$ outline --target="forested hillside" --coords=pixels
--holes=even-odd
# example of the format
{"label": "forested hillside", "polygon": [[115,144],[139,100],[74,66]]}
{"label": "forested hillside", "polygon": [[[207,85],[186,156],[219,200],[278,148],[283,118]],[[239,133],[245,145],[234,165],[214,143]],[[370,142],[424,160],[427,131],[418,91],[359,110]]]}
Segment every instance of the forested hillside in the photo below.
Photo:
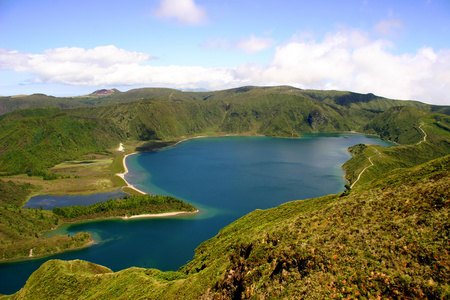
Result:
{"label": "forested hillside", "polygon": [[[337,132],[352,131],[372,133],[401,144],[419,141],[421,134],[419,120],[432,110],[446,112],[446,107],[434,107],[420,102],[391,100],[370,94],[365,95],[346,92],[328,91],[311,91],[282,86],[264,88],[248,87],[212,92],[184,92],[168,89],[141,89],[124,92],[115,92],[108,96],[98,97],[92,96],[59,100],[89,103],[89,107],[70,108],[40,108],[14,111],[0,117],[0,174],[17,174],[21,173],[42,174],[48,168],[60,162],[91,153],[100,153],[126,140],[136,140],[140,141],[178,139],[188,136],[226,134],[235,134],[298,137],[301,133],[318,132]],[[443,116],[439,122],[445,126],[447,119]],[[397,132],[399,127],[405,132]],[[386,127],[387,121],[391,127]]]}
{"label": "forested hillside", "polygon": [[31,175],[44,175],[47,169],[63,161],[77,158],[84,154],[104,152],[108,147],[124,139],[123,132],[117,130],[116,126],[107,119],[95,119],[75,117],[71,116],[57,108],[38,108],[40,109],[19,110],[3,116],[0,121],[0,174],[14,174],[27,173]]}
{"label": "forested hillside", "polygon": [[68,98],[60,98],[46,95],[42,94],[34,94],[27,96],[26,95],[7,97],[0,97],[0,115],[8,113],[15,110],[24,109],[44,107],[54,107],[67,108],[80,106],[84,106],[84,104],[75,100]]}

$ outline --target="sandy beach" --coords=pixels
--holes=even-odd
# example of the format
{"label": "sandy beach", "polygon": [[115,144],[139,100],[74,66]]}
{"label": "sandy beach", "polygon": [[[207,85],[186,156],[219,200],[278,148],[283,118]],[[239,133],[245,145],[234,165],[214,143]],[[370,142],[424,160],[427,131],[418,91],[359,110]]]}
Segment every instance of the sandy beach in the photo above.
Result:
{"label": "sandy beach", "polygon": [[[125,176],[128,172],[128,169],[126,163],[126,158],[131,155],[133,155],[138,153],[140,152],[135,152],[125,155],[123,159],[124,173],[117,173],[116,175],[120,177],[126,182],[127,186],[128,187],[143,194],[148,194],[143,191],[130,184],[125,178]],[[181,140],[174,144],[160,149],[158,150],[164,150],[162,149],[173,147],[181,143],[191,139],[204,138],[209,137],[207,136],[198,136],[196,137],[188,138]],[[120,143],[119,146],[118,151],[124,152],[125,150],[123,146],[123,143]]]}
{"label": "sandy beach", "polygon": [[125,179],[125,175],[128,173],[128,169],[126,165],[126,158],[131,155],[136,154],[139,152],[135,152],[133,153],[132,153],[125,155],[122,162],[124,167],[124,173],[117,173],[116,175],[120,177],[126,182],[127,186],[128,187],[135,190],[136,191],[142,194],[148,194],[143,191],[137,188],[132,185]]}
{"label": "sandy beach", "polygon": [[[180,212],[171,212],[155,214],[146,214],[122,217],[122,219],[126,220],[129,219],[144,218],[165,217],[180,215],[185,214],[190,214],[197,213],[200,211],[198,210],[192,212],[178,211]],[[126,173],[128,173],[128,169],[126,163],[126,158],[130,155],[136,154],[139,152],[136,152],[125,155],[123,159],[123,164],[125,172],[123,173],[117,173],[116,175],[120,177],[126,182],[127,186],[128,187],[133,189],[143,194],[148,194],[143,191],[137,188],[132,185],[124,178]]]}
{"label": "sandy beach", "polygon": [[195,210],[197,211],[189,212],[182,212],[184,211],[178,212],[171,212],[155,214],[148,214],[136,215],[128,217],[129,216],[123,217],[122,218],[122,219],[127,220],[127,219],[146,218],[164,217],[175,216],[185,214],[194,214],[199,212],[199,210]]}

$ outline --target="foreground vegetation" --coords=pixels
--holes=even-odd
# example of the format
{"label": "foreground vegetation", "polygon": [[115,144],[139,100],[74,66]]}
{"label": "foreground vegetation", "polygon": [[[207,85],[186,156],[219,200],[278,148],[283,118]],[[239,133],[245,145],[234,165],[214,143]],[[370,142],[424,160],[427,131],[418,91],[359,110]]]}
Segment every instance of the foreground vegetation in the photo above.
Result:
{"label": "foreground vegetation", "polygon": [[44,263],[30,278],[23,289],[10,299],[53,298],[102,299],[119,298],[174,299],[276,299],[308,298],[312,299],[373,298],[445,299],[450,297],[449,193],[450,189],[450,155],[413,168],[394,171],[384,178],[355,188],[347,196],[337,195],[287,203],[272,209],[254,211],[221,230],[217,236],[199,246],[192,261],[175,272],[163,272],[152,269],[132,268],[115,273],[107,268],[83,261],[63,261],[55,260]]}

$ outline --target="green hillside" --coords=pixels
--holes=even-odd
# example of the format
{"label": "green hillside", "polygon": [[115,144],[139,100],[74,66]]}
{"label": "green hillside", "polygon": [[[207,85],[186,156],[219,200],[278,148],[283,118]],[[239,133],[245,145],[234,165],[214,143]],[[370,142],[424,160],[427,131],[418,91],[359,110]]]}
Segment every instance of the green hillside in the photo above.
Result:
{"label": "green hillside", "polygon": [[11,112],[15,110],[32,108],[47,107],[55,107],[66,108],[84,106],[84,104],[72,98],[60,98],[46,95],[42,94],[32,94],[34,95],[24,96],[0,97],[0,115],[5,114]]}
{"label": "green hillside", "polygon": [[42,232],[51,230],[62,223],[63,219],[47,210],[27,209],[22,208],[26,201],[28,196],[34,187],[29,184],[17,184],[11,181],[6,182],[0,179],[0,261],[31,256],[47,255],[78,248],[89,245],[92,241],[91,236],[85,232],[80,232],[73,236],[61,235],[56,235],[49,238],[39,238]]}
{"label": "green hillside", "polygon": [[450,155],[416,167],[392,172],[383,178],[354,190],[348,196],[336,195],[287,203],[269,210],[256,210],[226,227],[215,237],[199,246],[192,261],[180,268],[179,272],[163,272],[152,269],[132,268],[114,273],[107,268],[83,261],[64,261],[54,260],[43,264],[30,278],[23,289],[10,299],[50,298],[55,299],[129,299],[133,298],[162,299],[279,299],[304,298],[308,299],[373,298],[445,299],[450,297],[449,238],[449,227]]}
{"label": "green hillside", "polygon": [[[378,111],[384,111],[390,107],[404,105],[445,114],[450,114],[450,110],[448,106],[441,106],[429,105],[415,101],[401,101],[388,99],[371,94],[362,94],[350,92],[336,91],[304,90],[288,86],[261,87],[251,86],[228,89],[229,90],[199,92],[183,91],[166,88],[142,88],[121,92],[116,89],[108,90],[100,90],[88,95],[73,97],[55,97],[42,94],[25,95],[5,97],[0,97],[0,115],[8,113],[14,110],[43,107],[51,107],[68,108],[84,106],[96,106],[125,103],[146,99],[153,99],[173,101],[182,101],[193,100],[197,101],[214,100],[225,100],[238,95],[260,94],[261,95],[269,93],[274,94],[308,97],[332,105],[343,106],[348,108],[353,107],[361,107],[367,110]],[[108,91],[104,94],[100,92]]]}
{"label": "green hillside", "polygon": [[58,108],[38,108],[40,109],[19,110],[3,116],[0,120],[0,174],[14,174],[27,173],[31,175],[44,173],[49,168],[63,161],[75,159],[85,154],[102,152],[113,143],[117,143],[124,138],[113,124],[105,118],[103,120],[75,117],[70,116]]}
{"label": "green hillside", "polygon": [[386,148],[375,146],[357,145],[350,148],[349,152],[354,156],[342,166],[346,172],[346,179],[352,184],[356,181],[359,174],[367,167],[360,179],[358,183],[368,182],[392,170],[399,168],[406,168],[418,165],[439,157],[445,156],[450,153],[450,118],[444,115],[436,114],[406,107],[394,107],[376,117],[364,127],[366,132],[376,134],[383,138],[400,143],[398,146]]}
{"label": "green hillside", "polygon": [[[433,110],[432,106],[418,102],[390,100],[369,94],[365,95],[346,92],[301,90],[286,86],[278,87],[248,87],[212,92],[185,92],[169,89],[139,89],[126,92],[115,92],[108,96],[100,97],[82,97],[75,101],[88,101],[96,99],[89,107],[71,108],[39,108],[14,111],[0,117],[0,174],[17,174],[21,173],[40,174],[53,165],[91,153],[103,152],[121,142],[182,139],[187,136],[233,134],[297,137],[302,133],[319,132],[338,132],[353,131],[377,134],[383,138],[407,145],[421,140],[420,120]],[[444,116],[442,121],[436,124],[447,124]],[[444,152],[449,148],[443,144]]]}

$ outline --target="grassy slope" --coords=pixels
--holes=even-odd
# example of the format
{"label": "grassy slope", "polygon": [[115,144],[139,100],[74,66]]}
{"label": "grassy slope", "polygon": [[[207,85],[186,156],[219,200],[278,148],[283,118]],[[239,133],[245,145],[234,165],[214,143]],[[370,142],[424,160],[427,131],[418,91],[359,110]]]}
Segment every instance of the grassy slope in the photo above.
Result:
{"label": "grassy slope", "polygon": [[[394,140],[403,144],[399,146],[386,148],[375,146],[367,146],[357,145],[350,148],[350,153],[354,156],[349,160],[342,166],[346,172],[346,179],[351,183],[355,182],[359,174],[365,167],[369,166],[359,180],[358,184],[370,181],[381,176],[386,173],[397,168],[411,167],[448,154],[450,153],[450,118],[447,116],[404,107],[398,107],[389,110],[375,118],[365,127],[370,128],[370,132],[375,133],[389,140]],[[370,158],[374,165],[370,166]],[[425,136],[422,130],[427,134],[425,141]]]}
{"label": "grassy slope", "polygon": [[114,273],[106,268],[82,261],[51,261],[44,264],[32,275],[23,289],[12,298],[81,298],[85,299],[136,298],[161,299],[173,298],[194,299],[252,298],[256,299],[271,298],[283,299],[302,298],[317,299],[351,297],[378,298],[445,298],[450,296],[449,228],[450,155],[414,168],[395,171],[384,178],[355,189],[347,196],[332,195],[315,199],[291,202],[269,210],[257,210],[236,221],[222,230],[217,236],[199,246],[193,260],[176,272],[161,272],[157,270],[133,268]]}

